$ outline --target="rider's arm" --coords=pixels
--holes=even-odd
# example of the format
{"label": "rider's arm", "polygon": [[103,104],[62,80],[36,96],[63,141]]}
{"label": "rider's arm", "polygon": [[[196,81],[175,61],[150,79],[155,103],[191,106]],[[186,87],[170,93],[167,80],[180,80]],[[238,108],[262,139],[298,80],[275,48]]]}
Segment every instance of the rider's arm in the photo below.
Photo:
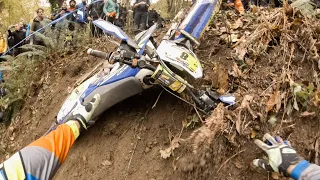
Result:
{"label": "rider's arm", "polygon": [[95,109],[100,101],[100,95],[95,95],[91,102],[85,106],[80,106],[76,108],[73,112],[73,116],[64,124],[59,125],[56,129],[52,131],[48,134],[35,141],[15,154],[7,160],[4,163],[0,164],[0,179],[9,180],[25,180],[23,179],[31,180],[48,179],[52,179],[58,169],[65,160],[70,149],[82,130],[87,129],[87,125]]}
{"label": "rider's arm", "polygon": [[296,180],[311,180],[320,179],[320,167],[314,164],[311,164],[298,155],[294,149],[293,149],[288,141],[283,141],[283,139],[279,137],[272,137],[269,133],[265,134],[263,139],[265,139],[268,143],[263,142],[257,139],[253,142],[268,154],[269,160],[257,159],[253,160],[253,165],[260,167],[268,171],[274,172],[278,172],[286,176],[290,176]]}
{"label": "rider's arm", "polygon": [[297,164],[288,168],[288,172],[290,173],[291,177],[292,177],[296,180],[307,180],[320,179],[320,166],[314,165],[316,164],[311,164],[305,160],[303,160]]}
{"label": "rider's arm", "polygon": [[72,145],[79,135],[79,130],[80,126],[77,121],[69,121],[65,124],[59,125],[56,130],[55,130],[35,141],[15,154],[10,158],[0,165],[0,180],[2,175],[3,179],[7,180],[38,179],[51,179],[61,165],[65,160],[68,153]]}

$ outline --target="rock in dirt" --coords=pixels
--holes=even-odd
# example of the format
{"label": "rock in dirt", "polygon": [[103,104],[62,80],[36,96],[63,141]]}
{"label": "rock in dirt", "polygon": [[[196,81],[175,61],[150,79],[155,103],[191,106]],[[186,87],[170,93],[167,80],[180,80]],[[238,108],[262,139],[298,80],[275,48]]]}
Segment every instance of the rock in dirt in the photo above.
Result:
{"label": "rock in dirt", "polygon": [[112,164],[112,162],[108,160],[106,160],[102,162],[101,165],[104,166],[111,166]]}

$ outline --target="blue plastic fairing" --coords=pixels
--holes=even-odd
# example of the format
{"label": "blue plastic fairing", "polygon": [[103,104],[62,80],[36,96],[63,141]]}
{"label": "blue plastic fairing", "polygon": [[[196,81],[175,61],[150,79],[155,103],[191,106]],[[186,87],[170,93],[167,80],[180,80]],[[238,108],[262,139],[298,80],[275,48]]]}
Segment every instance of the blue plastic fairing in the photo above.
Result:
{"label": "blue plastic fairing", "polygon": [[[192,8],[185,19],[184,20],[179,27],[179,29],[184,30],[190,34],[196,39],[199,40],[201,36],[206,27],[210,22],[211,18],[215,15],[214,11],[220,6],[218,6],[219,0],[198,0],[197,2]],[[185,38],[184,37],[184,35],[180,34],[178,34],[175,39]]]}

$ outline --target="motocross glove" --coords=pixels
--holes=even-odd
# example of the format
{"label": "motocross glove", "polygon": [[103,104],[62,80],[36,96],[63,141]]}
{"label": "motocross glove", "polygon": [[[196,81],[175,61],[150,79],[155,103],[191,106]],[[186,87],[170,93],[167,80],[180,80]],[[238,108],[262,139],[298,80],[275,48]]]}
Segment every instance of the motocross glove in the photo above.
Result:
{"label": "motocross glove", "polygon": [[283,175],[284,176],[288,177],[290,176],[287,171],[289,167],[289,166],[297,164],[303,160],[303,158],[299,156],[295,150],[291,147],[287,141],[285,142],[279,137],[274,138],[270,134],[266,133],[263,138],[263,140],[268,143],[265,143],[259,139],[254,140],[254,143],[264,151],[267,153],[269,158],[268,161],[263,159],[257,159],[253,160],[253,165],[264,169],[271,172],[277,172]]}
{"label": "motocross glove", "polygon": [[73,112],[73,114],[70,118],[70,120],[75,120],[79,122],[80,126],[81,126],[80,131],[86,130],[87,129],[89,125],[89,121],[90,121],[92,116],[94,112],[94,111],[100,102],[100,96],[99,94],[95,94],[93,98],[87,105],[83,106],[81,105],[76,108]]}

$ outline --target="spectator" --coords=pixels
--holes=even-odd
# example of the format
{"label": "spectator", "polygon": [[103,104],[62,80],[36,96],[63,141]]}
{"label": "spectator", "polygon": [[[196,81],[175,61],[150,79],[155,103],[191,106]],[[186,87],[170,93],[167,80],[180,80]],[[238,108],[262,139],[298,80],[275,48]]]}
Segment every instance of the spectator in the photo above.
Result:
{"label": "spectator", "polygon": [[77,22],[79,18],[78,19],[78,14],[75,12],[74,12],[77,8],[76,7],[76,1],[74,0],[70,0],[69,5],[68,11],[71,12],[73,12],[69,17],[68,20],[75,22]]}
{"label": "spectator", "polygon": [[[55,16],[54,20],[56,20],[62,17],[70,12],[67,7],[67,3],[64,1],[61,7],[61,8]],[[68,16],[67,19],[70,20],[72,19]]]}
{"label": "spectator", "polygon": [[[9,37],[13,37],[14,41],[13,46],[15,46],[15,48],[13,50],[13,56],[15,56],[21,53],[21,49],[18,47],[20,47],[25,43],[21,42],[25,39],[26,35],[26,31],[23,27],[23,23],[18,23],[20,24],[13,25],[9,27],[8,31],[8,35]],[[14,28],[15,28],[15,31],[12,32],[11,29]]]}
{"label": "spectator", "polygon": [[[6,54],[6,52],[8,48],[7,42],[5,34],[3,34],[0,38],[0,56],[2,56],[5,52]],[[0,78],[1,78],[0,81],[2,79],[2,75]]]}
{"label": "spectator", "polygon": [[126,23],[126,19],[127,19],[128,12],[125,6],[123,5],[119,5],[119,18],[116,25],[122,28],[123,28]]}
{"label": "spectator", "polygon": [[70,11],[68,12],[72,12],[76,10],[76,1],[74,0],[70,0],[69,5],[70,6],[68,10]]}
{"label": "spectator", "polygon": [[103,0],[99,0],[89,5],[87,9],[88,16],[88,20],[90,21],[91,34],[96,37],[100,36],[102,34],[102,30],[98,28],[96,28],[92,22],[93,21],[99,19],[104,18],[104,14],[103,10],[104,4]]}
{"label": "spectator", "polygon": [[40,23],[44,20],[44,10],[41,8],[40,8],[35,12],[37,12],[37,16],[34,19],[32,23],[31,30],[31,32],[33,32],[37,31],[43,27],[44,26]]}
{"label": "spectator", "polygon": [[[44,19],[44,10],[41,8],[40,8],[35,12],[37,12],[37,16],[33,19],[30,31],[29,33],[32,34],[34,32],[39,30],[40,33],[43,33],[44,31],[45,30],[40,30],[41,29],[43,28],[43,24],[42,23]],[[45,45],[44,44],[41,38],[40,38],[36,36],[34,36],[31,40],[31,44],[41,45]]]}
{"label": "spectator", "polygon": [[103,8],[104,13],[106,16],[106,20],[114,24],[115,20],[117,20],[119,17],[119,7],[116,1],[117,0],[106,0],[106,1]]}
{"label": "spectator", "polygon": [[150,1],[148,0],[136,0],[133,6],[135,10],[134,17],[134,29],[136,30],[140,29],[141,30],[145,30],[146,28],[147,19],[148,13],[148,9],[150,5]]}
{"label": "spectator", "polygon": [[158,22],[159,22],[160,18],[160,16],[157,11],[153,8],[151,8],[151,9],[148,13],[148,27],[150,27],[154,24]]}
{"label": "spectator", "polygon": [[79,18],[78,22],[81,23],[86,23],[87,21],[87,10],[88,6],[87,4],[87,0],[82,0],[82,2],[76,6],[76,9],[78,9],[78,12],[77,13]]}

